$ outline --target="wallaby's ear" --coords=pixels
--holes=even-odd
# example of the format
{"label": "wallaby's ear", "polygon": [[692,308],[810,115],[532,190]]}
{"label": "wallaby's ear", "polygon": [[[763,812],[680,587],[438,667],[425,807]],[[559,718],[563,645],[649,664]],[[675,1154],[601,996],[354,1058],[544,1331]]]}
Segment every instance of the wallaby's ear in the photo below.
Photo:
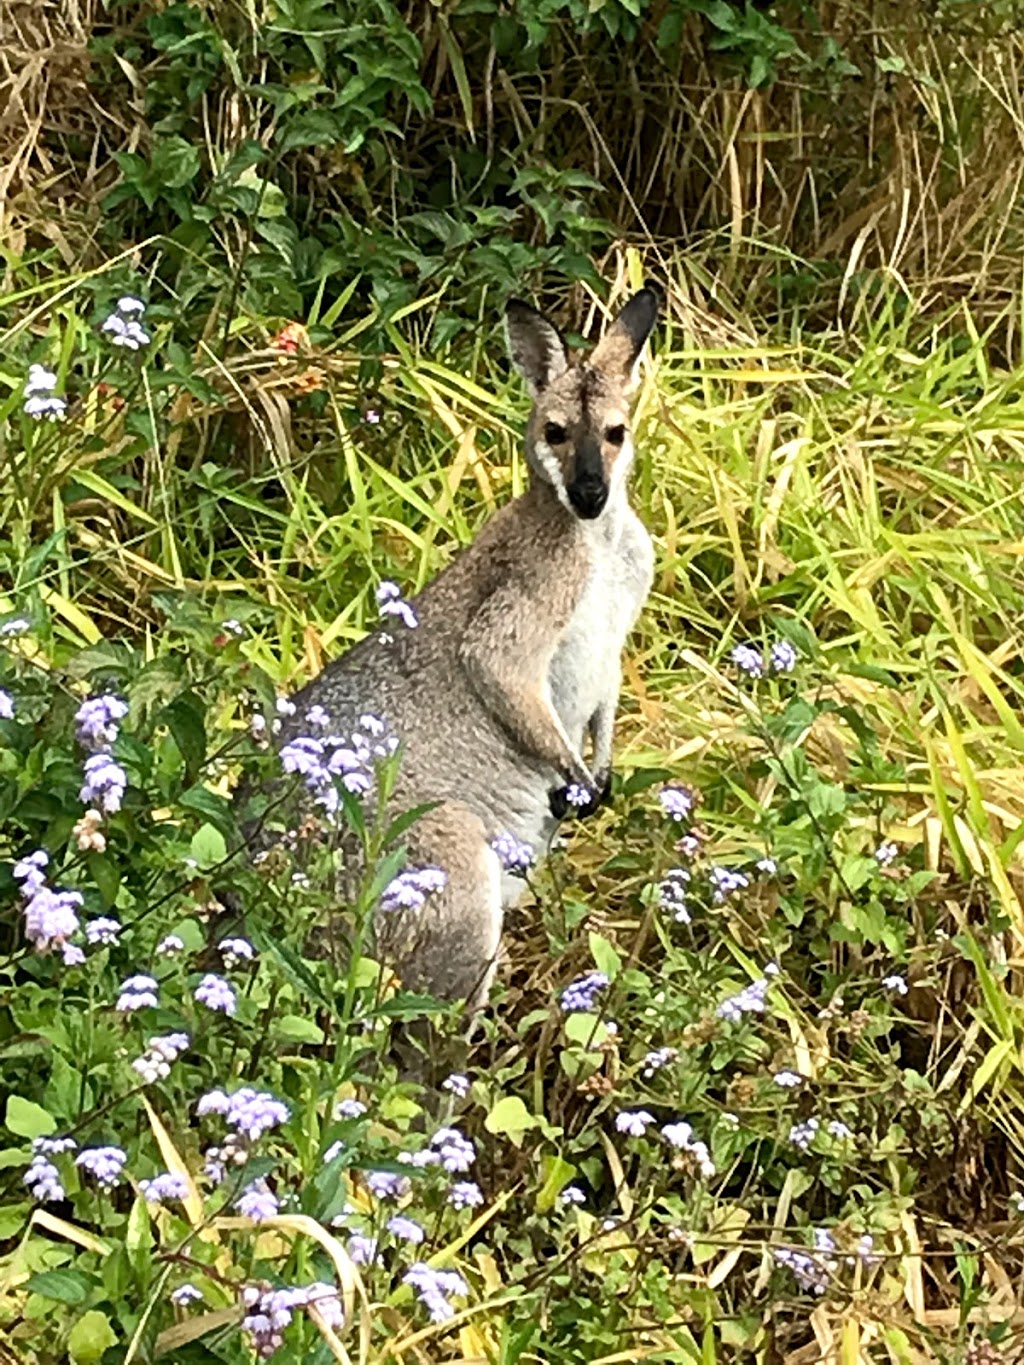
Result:
{"label": "wallaby's ear", "polygon": [[643,288],[626,303],[591,355],[590,364],[624,386],[627,392],[636,385],[636,365],[644,345],[655,323],[662,298],[662,290],[649,280]]}
{"label": "wallaby's ear", "polygon": [[514,298],[507,302],[505,312],[509,353],[513,364],[526,381],[531,393],[535,397],[554,380],[564,373],[568,364],[565,342],[557,328],[541,314],[522,300]]}

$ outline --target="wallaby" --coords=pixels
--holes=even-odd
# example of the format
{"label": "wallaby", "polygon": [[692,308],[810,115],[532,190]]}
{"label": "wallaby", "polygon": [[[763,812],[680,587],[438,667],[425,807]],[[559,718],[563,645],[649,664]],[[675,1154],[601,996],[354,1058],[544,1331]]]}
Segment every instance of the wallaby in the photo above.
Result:
{"label": "wallaby", "polygon": [[613,727],[621,680],[620,655],[652,583],[653,551],[649,536],[627,500],[626,479],[634,455],[628,398],[635,385],[639,355],[658,315],[659,292],[650,284],[628,301],[587,361],[573,360],[556,326],[517,298],[505,308],[510,355],[534,398],[524,447],[532,475],[530,489],[499,512],[478,537],[412,602],[415,628],[389,620],[292,697],[296,714],[282,728],[281,744],[303,732],[309,708],[323,708],[335,733],[350,734],[366,711],[381,716],[402,745],[395,811],[437,802],[405,834],[410,866],[440,868],[447,879],[418,912],[380,911],[376,928],[380,946],[407,986],[477,1006],[486,1000],[495,968],[505,907],[516,902],[523,882],[504,873],[491,841],[506,833],[542,854],[555,832],[571,783],[586,789],[591,810],[606,793],[610,783]]}

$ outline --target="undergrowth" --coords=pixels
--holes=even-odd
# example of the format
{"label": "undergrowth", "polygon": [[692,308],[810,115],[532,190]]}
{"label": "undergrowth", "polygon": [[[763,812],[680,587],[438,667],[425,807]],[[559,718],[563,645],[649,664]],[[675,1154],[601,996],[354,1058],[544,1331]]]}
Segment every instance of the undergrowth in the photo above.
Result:
{"label": "undergrowth", "polygon": [[[1020,831],[1021,372],[1000,368],[966,308],[929,320],[882,282],[862,296],[857,335],[760,339],[696,312],[670,272],[668,319],[638,396],[635,501],[659,549],[655,589],[630,650],[613,809],[568,831],[508,924],[508,962],[470,1045],[453,1013],[409,995],[373,956],[372,918],[402,875],[401,831],[368,818],[365,789],[390,782],[400,757],[367,717],[355,771],[297,833],[275,808],[263,853],[250,861],[234,790],[305,769],[270,744],[280,699],[375,620],[382,578],[413,594],[525,479],[515,439],[522,407],[489,330],[434,354],[421,347],[416,312],[384,321],[388,346],[370,361],[322,320],[237,327],[229,353],[188,339],[172,309],[118,261],[84,282],[56,282],[6,335],[0,679],[0,1057],[5,1095],[0,1173],[0,1309],[7,1351],[18,1361],[245,1360],[279,1346],[281,1359],[550,1361],[848,1359],[963,1361],[984,1342],[1012,1351],[1021,1263]],[[370,873],[339,917],[330,892],[338,827],[364,841]],[[612,270],[620,290],[639,282],[640,259],[626,252]],[[425,1015],[435,1031],[434,1061],[415,1058]]]}

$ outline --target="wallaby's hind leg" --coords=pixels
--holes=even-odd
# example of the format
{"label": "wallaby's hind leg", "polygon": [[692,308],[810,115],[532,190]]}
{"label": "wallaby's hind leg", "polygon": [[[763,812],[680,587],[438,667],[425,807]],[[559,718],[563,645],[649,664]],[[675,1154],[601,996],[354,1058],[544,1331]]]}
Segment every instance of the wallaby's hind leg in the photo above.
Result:
{"label": "wallaby's hind leg", "polygon": [[394,965],[407,988],[427,991],[444,1000],[467,1000],[471,1009],[485,1002],[496,965],[502,925],[502,877],[499,859],[489,845],[484,824],[470,808],[451,800],[424,814],[410,830],[407,840],[409,867],[440,867],[447,879],[443,889],[428,895],[425,907],[417,912],[379,913],[377,929],[382,952]]}

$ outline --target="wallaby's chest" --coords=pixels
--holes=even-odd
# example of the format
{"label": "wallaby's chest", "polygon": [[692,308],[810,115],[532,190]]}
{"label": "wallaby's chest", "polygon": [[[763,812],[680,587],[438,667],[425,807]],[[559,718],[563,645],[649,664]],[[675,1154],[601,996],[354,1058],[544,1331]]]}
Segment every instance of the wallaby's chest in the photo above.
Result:
{"label": "wallaby's chest", "polygon": [[601,702],[613,702],[617,694],[623,646],[650,589],[653,571],[653,550],[649,536],[635,514],[627,508],[620,534],[612,544],[595,540],[588,548],[588,573],[571,618],[553,658],[548,681],[553,705],[569,734],[578,739]]}

